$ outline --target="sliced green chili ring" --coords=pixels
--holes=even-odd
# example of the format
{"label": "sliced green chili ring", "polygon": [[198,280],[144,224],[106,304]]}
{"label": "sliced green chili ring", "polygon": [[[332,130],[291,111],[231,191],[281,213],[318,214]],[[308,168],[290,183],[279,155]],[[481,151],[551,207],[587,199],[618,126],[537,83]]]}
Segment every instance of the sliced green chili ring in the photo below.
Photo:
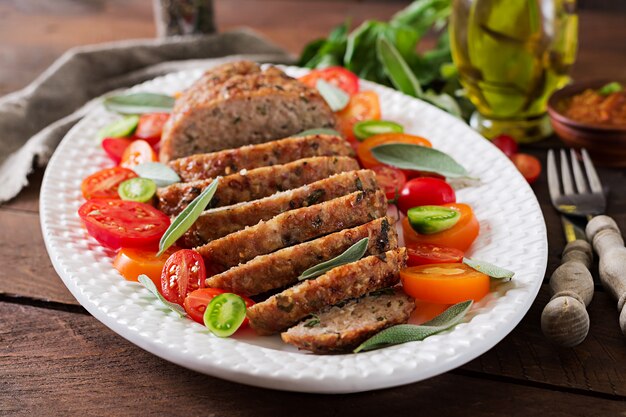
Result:
{"label": "sliced green chili ring", "polygon": [[155,194],[157,189],[156,183],[150,179],[137,177],[129,179],[121,183],[118,187],[118,193],[121,199],[145,203],[146,202],[150,201]]}
{"label": "sliced green chili ring", "polygon": [[138,124],[139,116],[135,115],[127,115],[107,125],[99,130],[97,134],[99,140],[109,137],[114,138],[130,136],[135,130]]}
{"label": "sliced green chili ring", "polygon": [[434,234],[448,229],[454,226],[460,219],[460,213],[456,210],[439,206],[421,206],[409,209],[407,213],[409,222],[412,228],[419,233],[424,234]]}
{"label": "sliced green chili ring", "polygon": [[246,317],[246,305],[244,300],[238,295],[230,293],[224,293],[213,298],[207,306],[203,318],[205,326],[215,335],[219,337],[229,337],[240,327]]}
{"label": "sliced green chili ring", "polygon": [[359,141],[362,141],[373,135],[388,133],[403,133],[404,129],[402,125],[391,121],[379,120],[369,120],[356,123],[353,128],[353,132]]}
{"label": "sliced green chili ring", "polygon": [[620,83],[616,82],[611,82],[601,87],[597,92],[601,95],[609,95],[613,93],[619,92],[623,90],[623,86]]}

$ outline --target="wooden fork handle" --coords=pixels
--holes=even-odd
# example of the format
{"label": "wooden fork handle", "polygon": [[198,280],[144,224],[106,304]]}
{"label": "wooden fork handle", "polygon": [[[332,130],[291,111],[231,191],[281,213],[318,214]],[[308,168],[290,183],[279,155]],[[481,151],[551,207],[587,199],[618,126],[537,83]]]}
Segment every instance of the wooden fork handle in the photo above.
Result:
{"label": "wooden fork handle", "polygon": [[626,335],[626,310],[624,307],[626,303],[626,250],[622,236],[619,228],[613,219],[609,216],[601,215],[590,220],[586,228],[586,233],[599,257],[599,270],[600,280],[603,286],[618,300],[617,307],[620,314],[619,323],[623,334]]}
{"label": "wooden fork handle", "polygon": [[553,273],[550,279],[550,286],[553,296],[542,312],[541,321],[541,327],[544,334],[549,340],[561,346],[570,347],[580,344],[587,336],[589,329],[589,318],[586,307],[592,300],[594,289],[593,279],[589,270],[593,257],[592,245],[583,240],[576,240],[567,244],[562,254],[562,263]]}

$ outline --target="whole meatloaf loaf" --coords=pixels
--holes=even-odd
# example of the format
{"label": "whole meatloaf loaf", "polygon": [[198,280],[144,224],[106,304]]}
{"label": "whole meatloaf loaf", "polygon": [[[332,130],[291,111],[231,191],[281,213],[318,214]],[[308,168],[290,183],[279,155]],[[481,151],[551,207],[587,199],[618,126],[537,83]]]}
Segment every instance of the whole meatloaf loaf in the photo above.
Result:
{"label": "whole meatloaf loaf", "polygon": [[354,153],[353,149],[345,139],[337,136],[321,134],[298,137],[292,137],[266,143],[246,146],[205,154],[198,154],[177,159],[169,162],[169,166],[176,172],[184,182],[212,178],[222,175],[229,175],[238,172],[242,169],[250,169],[287,163],[300,159],[321,156],[352,156]]}
{"label": "whole meatloaf loaf", "polygon": [[210,70],[181,95],[177,100],[170,118],[163,129],[160,156],[162,162],[194,154],[211,152],[283,138],[312,128],[334,128],[335,117],[331,109],[317,91],[288,76],[276,67],[261,70],[256,63],[239,62],[225,64]]}

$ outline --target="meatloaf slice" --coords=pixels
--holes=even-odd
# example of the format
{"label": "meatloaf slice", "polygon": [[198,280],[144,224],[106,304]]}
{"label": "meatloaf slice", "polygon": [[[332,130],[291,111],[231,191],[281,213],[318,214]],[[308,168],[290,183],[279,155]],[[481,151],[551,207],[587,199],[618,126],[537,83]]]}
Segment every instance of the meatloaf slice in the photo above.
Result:
{"label": "meatloaf slice", "polygon": [[294,325],[311,314],[318,312],[327,306],[336,304],[344,300],[360,297],[370,292],[396,285],[399,280],[399,271],[406,266],[406,248],[399,248],[377,255],[369,256],[352,263],[336,267],[320,277],[305,281],[249,308],[247,314],[251,326],[258,334],[267,335],[283,331]]}
{"label": "meatloaf slice", "polygon": [[345,139],[332,135],[321,134],[299,137],[293,137],[261,144],[244,146],[240,148],[232,149],[206,154],[199,154],[177,159],[169,163],[170,167],[177,172],[184,182],[213,178],[220,175],[229,175],[244,169],[250,169],[287,163],[300,159],[318,156],[350,156],[354,154],[353,149]]}
{"label": "meatloaf slice", "polygon": [[256,225],[213,241],[196,249],[203,257],[207,265],[211,265],[216,270],[225,270],[238,264],[246,262],[259,255],[267,254],[282,248],[306,241],[327,234],[366,223],[374,219],[385,216],[387,208],[387,201],[384,192],[378,190],[372,193],[357,192],[312,206],[288,211],[276,216],[270,220],[260,222]]}
{"label": "meatloaf slice", "polygon": [[[209,207],[227,206],[241,202],[254,200],[269,196],[277,192],[291,189],[323,179],[335,174],[359,169],[358,163],[352,157],[316,157],[303,159],[286,164],[257,168],[249,171],[243,170],[238,173],[226,176],[222,178]],[[175,215],[179,213],[209,185],[213,180],[207,179],[184,183],[177,183],[157,190],[158,208],[168,215]]]}
{"label": "meatloaf slice", "polygon": [[267,255],[258,256],[246,263],[232,268],[220,274],[209,277],[206,281],[206,286],[210,287],[219,288],[239,294],[249,296],[260,294],[272,290],[282,288],[297,282],[297,277],[307,269],[341,254],[352,245],[365,237],[369,237],[369,244],[366,254],[371,255],[382,253],[397,247],[397,233],[392,221],[388,217],[383,217],[362,225],[330,234],[311,241],[288,247]]}
{"label": "meatloaf slice", "polygon": [[326,308],[321,312],[291,328],[281,334],[283,341],[302,349],[311,351],[317,354],[338,353],[350,352],[366,340],[387,327],[406,323],[415,308],[415,304],[413,299],[400,290],[389,289],[389,291],[375,292],[358,299],[351,300],[345,304]]}
{"label": "meatloaf slice", "polygon": [[248,71],[243,73],[235,71],[226,79],[222,66],[211,70],[197,81],[177,99],[171,116],[163,130],[160,154],[160,161],[165,162],[184,156],[233,148],[283,138],[311,128],[333,128],[335,124],[335,117],[329,106],[317,91],[288,76],[274,66],[259,72],[252,66],[241,65]]}
{"label": "meatloaf slice", "polygon": [[229,206],[215,208],[205,211],[178,242],[179,246],[191,248],[198,246],[256,224],[262,220],[268,220],[281,213],[290,210],[314,205],[326,201],[357,191],[373,192],[378,188],[375,173],[369,170],[343,172],[330,177],[295,189],[277,193],[265,198],[248,202],[244,202]]}

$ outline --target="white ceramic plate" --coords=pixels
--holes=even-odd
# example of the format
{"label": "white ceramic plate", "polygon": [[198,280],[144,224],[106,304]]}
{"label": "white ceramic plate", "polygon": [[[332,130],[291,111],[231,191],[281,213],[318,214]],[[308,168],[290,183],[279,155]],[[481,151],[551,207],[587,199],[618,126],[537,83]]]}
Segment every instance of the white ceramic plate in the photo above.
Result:
{"label": "white ceramic plate", "polygon": [[[181,318],[158,305],[151,294],[139,284],[124,280],[112,267],[113,252],[104,249],[84,231],[76,213],[83,201],[80,190],[81,179],[94,172],[112,165],[95,139],[97,130],[118,117],[100,108],[89,114],[67,134],[48,165],[41,190],[41,222],[45,243],[55,269],[74,296],[91,314],[114,331],[147,351],[182,366],[214,376],[250,385],[285,390],[321,393],[348,393],[390,387],[422,380],[453,369],[481,355],[503,339],[522,319],[535,298],[545,273],[547,254],[547,244],[545,224],[537,201],[531,189],[509,160],[493,146],[461,121],[430,105],[385,87],[362,81],[362,89],[372,89],[380,95],[383,117],[402,123],[407,131],[430,139],[435,147],[450,154],[467,168],[471,176],[481,178],[481,185],[460,190],[457,194],[458,200],[472,205],[480,222],[481,232],[469,255],[517,271],[513,281],[494,286],[494,291],[473,308],[466,321],[447,333],[433,336],[421,342],[414,342],[365,353],[328,356],[321,356],[299,351],[281,342],[279,337],[257,337],[249,330],[234,338],[222,339],[210,335],[204,327],[186,318]],[[172,94],[185,88],[200,75],[201,71],[173,73],[135,87],[131,91],[147,91]],[[301,75],[305,69],[287,68],[290,75]]]}

